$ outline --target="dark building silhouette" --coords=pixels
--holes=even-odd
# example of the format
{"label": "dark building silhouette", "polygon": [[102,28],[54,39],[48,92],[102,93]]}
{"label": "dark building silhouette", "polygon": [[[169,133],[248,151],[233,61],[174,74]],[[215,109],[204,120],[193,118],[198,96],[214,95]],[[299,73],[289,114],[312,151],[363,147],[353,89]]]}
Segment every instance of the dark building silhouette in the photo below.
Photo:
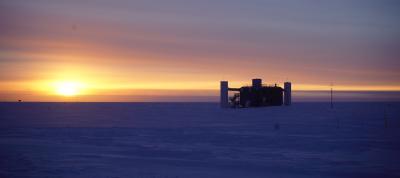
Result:
{"label": "dark building silhouette", "polygon": [[[221,107],[250,107],[273,106],[280,106],[284,104],[289,106],[291,103],[291,82],[284,82],[284,89],[276,85],[263,85],[261,79],[252,79],[252,86],[245,86],[238,88],[228,88],[228,81],[221,81]],[[234,92],[233,96],[229,97],[229,91]]]}

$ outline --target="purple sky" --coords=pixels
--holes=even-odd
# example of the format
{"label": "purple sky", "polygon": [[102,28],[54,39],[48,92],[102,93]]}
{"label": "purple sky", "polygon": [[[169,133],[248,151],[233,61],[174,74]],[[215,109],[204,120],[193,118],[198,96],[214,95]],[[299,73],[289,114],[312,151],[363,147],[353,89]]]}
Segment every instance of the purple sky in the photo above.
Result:
{"label": "purple sky", "polygon": [[400,90],[400,2],[395,0],[335,0],[307,1],[303,0],[281,1],[238,1],[234,0],[194,1],[183,0],[179,1],[123,1],[119,0],[79,1],[26,1],[12,0],[0,2],[0,11],[0,96],[22,93],[34,95],[39,95],[49,91],[45,89],[46,83],[57,80],[78,80],[87,84],[89,93],[98,95],[138,89],[164,89],[213,90],[218,89],[218,80],[228,80],[238,85],[248,83],[251,78],[259,77],[270,83],[281,83],[286,80],[293,81],[295,90],[320,89],[332,82],[340,89]]}

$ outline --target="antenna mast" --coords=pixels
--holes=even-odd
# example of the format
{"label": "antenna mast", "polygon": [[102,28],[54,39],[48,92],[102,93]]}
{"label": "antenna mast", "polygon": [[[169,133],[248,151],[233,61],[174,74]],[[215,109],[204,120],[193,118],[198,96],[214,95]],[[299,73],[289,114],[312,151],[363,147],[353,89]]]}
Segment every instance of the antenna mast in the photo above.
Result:
{"label": "antenna mast", "polygon": [[330,91],[331,97],[330,98],[331,104],[331,108],[333,108],[333,85],[331,82],[331,93]]}

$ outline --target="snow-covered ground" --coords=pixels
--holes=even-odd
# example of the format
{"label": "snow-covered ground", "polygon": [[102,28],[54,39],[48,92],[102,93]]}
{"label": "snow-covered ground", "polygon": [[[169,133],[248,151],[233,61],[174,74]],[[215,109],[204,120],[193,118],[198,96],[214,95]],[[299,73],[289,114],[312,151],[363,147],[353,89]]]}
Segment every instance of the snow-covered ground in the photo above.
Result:
{"label": "snow-covered ground", "polygon": [[334,109],[330,109],[329,103],[296,103],[288,107],[278,107],[239,109],[220,109],[216,103],[0,103],[0,177],[42,177],[122,178],[137,177],[141,178],[230,177],[400,177],[400,103],[368,102],[353,103],[349,102],[335,103]]}

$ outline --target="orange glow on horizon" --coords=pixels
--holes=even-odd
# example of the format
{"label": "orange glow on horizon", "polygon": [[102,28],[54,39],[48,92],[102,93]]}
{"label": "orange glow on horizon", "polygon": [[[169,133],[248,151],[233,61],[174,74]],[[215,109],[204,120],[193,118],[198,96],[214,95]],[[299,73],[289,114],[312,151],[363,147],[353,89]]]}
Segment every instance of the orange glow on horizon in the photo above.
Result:
{"label": "orange glow on horizon", "polygon": [[[135,96],[146,96],[156,98],[162,96],[166,97],[171,96],[179,96],[183,97],[198,96],[218,96],[219,84],[219,80],[211,81],[188,82],[184,81],[178,82],[170,82],[160,81],[137,83],[112,82],[110,79],[103,82],[99,79],[91,81],[89,77],[84,79],[59,79],[57,80],[53,79],[38,81],[16,82],[0,83],[0,101],[16,101],[20,99],[24,101],[147,101],[142,98],[135,99]],[[334,91],[400,91],[400,86],[357,86],[333,85]],[[330,85],[317,85],[299,84],[292,82],[293,91],[330,91]],[[230,87],[239,87],[249,82],[233,81],[229,83]],[[156,99],[151,101],[158,101]]]}
{"label": "orange glow on horizon", "polygon": [[[15,82],[4,82],[0,83],[1,88],[0,91],[15,91],[28,90],[35,93],[44,95],[49,94],[60,94],[64,91],[81,95],[89,95],[106,93],[111,94],[106,91],[114,92],[117,91],[142,90],[167,90],[182,91],[215,90],[219,90],[219,80],[211,81],[192,81],[170,82],[160,81],[133,83],[123,82],[113,82],[110,80],[106,80],[102,81],[97,79],[93,80],[87,78],[84,80],[62,79],[38,80]],[[334,85],[333,89],[337,91],[400,91],[400,86],[375,86],[353,85]],[[295,91],[327,91],[331,89],[331,85],[318,85],[298,83],[292,81],[292,89]],[[229,87],[239,87],[248,84],[248,82],[233,81],[235,82],[229,82]],[[278,83],[278,86],[283,86],[283,84]]]}
{"label": "orange glow on horizon", "polygon": [[58,81],[60,82],[55,82],[54,85],[56,93],[60,95],[69,97],[71,96],[75,96],[81,94],[81,90],[83,89],[83,84],[78,82],[72,81]]}

